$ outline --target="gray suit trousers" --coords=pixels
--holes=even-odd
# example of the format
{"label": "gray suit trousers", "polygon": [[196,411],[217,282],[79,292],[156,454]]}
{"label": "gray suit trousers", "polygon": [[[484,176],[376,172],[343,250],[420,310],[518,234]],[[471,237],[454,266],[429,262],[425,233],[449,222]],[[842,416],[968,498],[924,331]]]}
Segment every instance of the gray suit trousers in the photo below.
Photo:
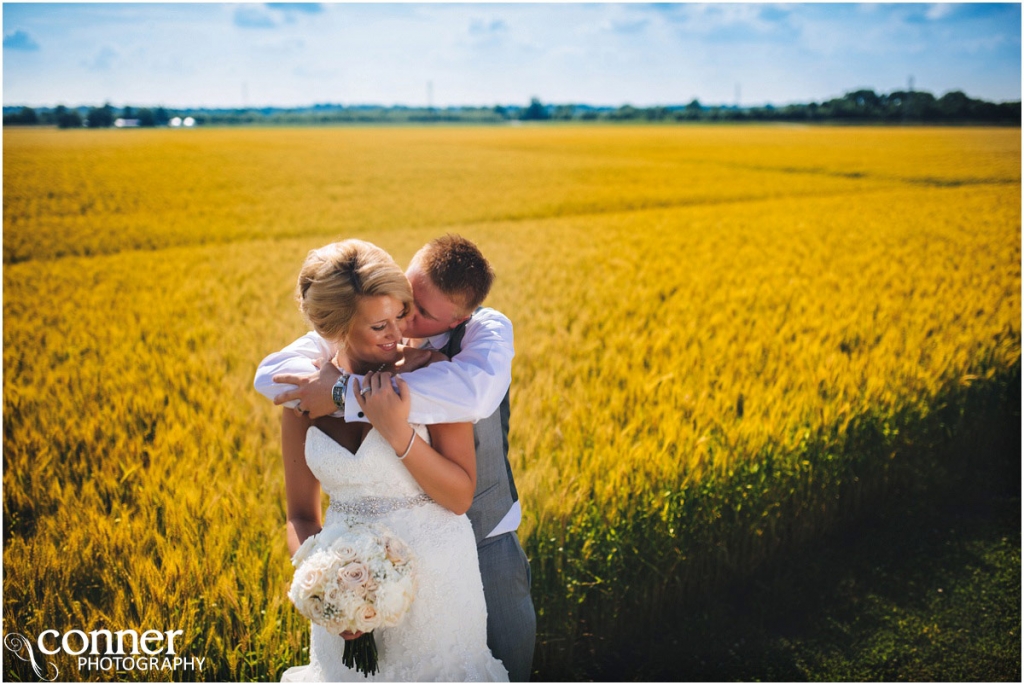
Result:
{"label": "gray suit trousers", "polygon": [[530,593],[531,574],[528,561],[515,533],[511,532],[483,540],[477,547],[487,610],[487,643],[494,656],[501,661],[509,673],[510,681],[529,682],[536,636],[536,615]]}

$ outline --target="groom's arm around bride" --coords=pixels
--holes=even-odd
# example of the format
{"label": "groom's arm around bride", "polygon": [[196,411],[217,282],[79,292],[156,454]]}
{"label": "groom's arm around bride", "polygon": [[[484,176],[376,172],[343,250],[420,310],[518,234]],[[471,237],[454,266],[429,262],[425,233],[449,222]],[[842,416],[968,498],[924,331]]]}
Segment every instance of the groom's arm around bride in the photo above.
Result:
{"label": "groom's arm around bride", "polygon": [[[488,614],[488,645],[505,666],[512,680],[529,680],[537,624],[530,594],[530,567],[515,532],[521,519],[521,510],[508,458],[509,392],[513,351],[512,324],[502,313],[481,306],[493,282],[493,270],[475,245],[462,237],[449,235],[433,240],[416,253],[406,273],[412,287],[414,306],[406,321],[405,335],[411,344],[443,352],[450,360],[402,374],[413,396],[409,421],[427,424],[473,421],[477,466],[477,488],[468,514],[475,533]],[[332,358],[333,352],[321,337],[311,332],[262,362],[255,378],[256,389],[279,404],[288,404],[315,417],[333,413],[351,422],[365,421],[353,396],[354,386],[334,365],[318,361]]]}

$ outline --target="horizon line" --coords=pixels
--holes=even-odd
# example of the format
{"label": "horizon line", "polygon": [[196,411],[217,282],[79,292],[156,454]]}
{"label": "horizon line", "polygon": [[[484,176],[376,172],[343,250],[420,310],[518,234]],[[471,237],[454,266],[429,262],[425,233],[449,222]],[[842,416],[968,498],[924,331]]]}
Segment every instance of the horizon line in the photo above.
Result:
{"label": "horizon line", "polygon": [[[318,107],[348,108],[367,107],[389,109],[421,109],[425,110],[460,109],[493,109],[497,107],[527,108],[531,103],[459,104],[437,105],[422,104],[414,105],[399,103],[386,104],[367,102],[345,104],[341,102],[316,102],[298,105],[265,104],[259,105],[248,104],[234,105],[188,105],[115,103],[108,100],[102,104],[86,104],[68,105],[63,103],[51,104],[2,104],[3,108],[55,109],[59,106],[73,109],[102,107],[108,105],[116,109],[131,107],[135,109],[152,109],[159,108],[179,110],[238,110],[245,111],[269,109],[289,110],[312,109]],[[695,97],[689,102],[680,102],[639,105],[627,102],[617,105],[580,102],[548,102],[535,98],[545,107],[567,106],[614,110],[629,107],[640,109],[685,107],[695,101],[703,108],[727,108],[746,109],[762,107],[780,107],[829,102],[859,91],[870,91],[882,96],[906,92],[928,94],[937,99],[958,91],[973,100],[998,104],[1009,104],[1021,102],[1020,98],[1008,100],[987,100],[970,96],[963,89],[952,89],[938,96],[930,91],[922,89],[879,91],[866,87],[859,87],[845,91],[841,94],[817,100],[799,101],[789,101],[782,103],[765,102],[757,104],[723,103],[706,103]]]}

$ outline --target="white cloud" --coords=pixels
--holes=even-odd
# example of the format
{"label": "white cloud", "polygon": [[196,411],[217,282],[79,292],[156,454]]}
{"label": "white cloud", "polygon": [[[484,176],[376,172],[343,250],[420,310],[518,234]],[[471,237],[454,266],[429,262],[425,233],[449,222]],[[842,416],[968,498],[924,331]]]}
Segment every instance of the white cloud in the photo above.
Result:
{"label": "white cloud", "polygon": [[957,9],[955,5],[946,3],[938,3],[929,6],[925,13],[927,19],[935,21],[945,19],[954,14]]}
{"label": "white cloud", "polygon": [[742,29],[761,34],[775,30],[783,13],[781,9],[759,4],[722,4],[681,5],[677,12],[667,15],[675,22],[679,24],[690,34],[711,34],[725,30]]}

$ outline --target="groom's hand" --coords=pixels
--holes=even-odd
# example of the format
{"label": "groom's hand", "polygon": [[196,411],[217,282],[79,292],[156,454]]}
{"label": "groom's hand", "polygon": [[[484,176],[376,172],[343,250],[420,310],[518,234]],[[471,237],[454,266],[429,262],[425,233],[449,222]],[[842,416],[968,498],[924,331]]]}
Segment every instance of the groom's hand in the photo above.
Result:
{"label": "groom's hand", "polygon": [[334,413],[337,409],[332,397],[332,388],[342,373],[330,360],[322,360],[317,363],[319,369],[318,373],[306,376],[286,374],[276,375],[271,379],[275,383],[288,384],[298,386],[294,389],[281,393],[274,398],[274,404],[280,405],[293,400],[299,400],[297,410],[308,413],[309,417],[314,419]]}

